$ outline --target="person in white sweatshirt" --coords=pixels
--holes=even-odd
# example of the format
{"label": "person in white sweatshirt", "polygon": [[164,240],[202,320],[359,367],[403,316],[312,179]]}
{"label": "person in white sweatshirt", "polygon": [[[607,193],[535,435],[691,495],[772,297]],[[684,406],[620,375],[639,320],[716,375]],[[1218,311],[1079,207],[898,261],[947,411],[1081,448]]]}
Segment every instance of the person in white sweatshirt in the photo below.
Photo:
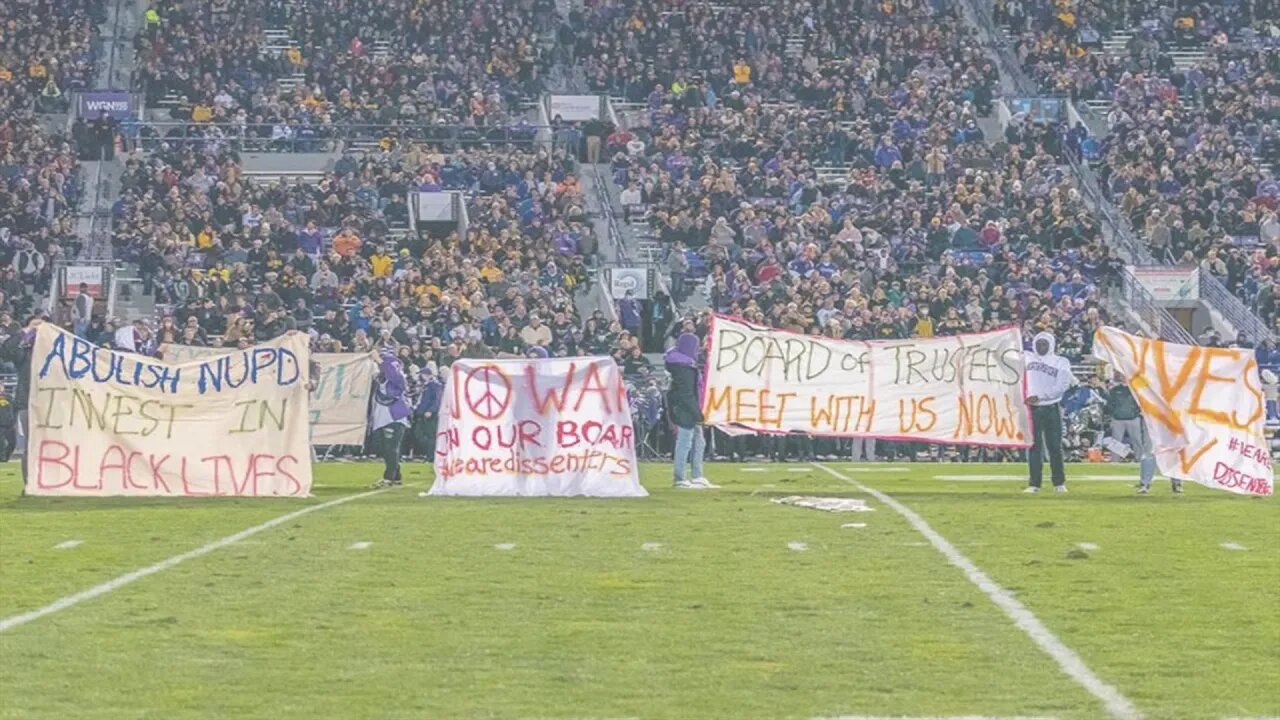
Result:
{"label": "person in white sweatshirt", "polygon": [[1033,426],[1033,445],[1028,452],[1030,476],[1027,493],[1037,493],[1041,489],[1043,458],[1047,453],[1051,471],[1051,479],[1056,492],[1066,492],[1062,444],[1063,430],[1060,402],[1074,380],[1070,364],[1067,359],[1055,353],[1056,339],[1051,333],[1041,332],[1033,337],[1033,350],[1026,353],[1027,404],[1031,406]]}

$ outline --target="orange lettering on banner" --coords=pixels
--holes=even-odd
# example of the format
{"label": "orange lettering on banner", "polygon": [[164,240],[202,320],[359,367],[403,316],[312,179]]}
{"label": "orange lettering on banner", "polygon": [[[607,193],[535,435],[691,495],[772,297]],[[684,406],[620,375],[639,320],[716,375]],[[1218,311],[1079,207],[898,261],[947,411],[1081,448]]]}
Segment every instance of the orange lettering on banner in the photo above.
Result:
{"label": "orange lettering on banner", "polygon": [[729,419],[732,411],[732,396],[735,389],[731,386],[726,386],[717,394],[717,388],[707,388],[706,396],[706,402],[703,411],[704,416],[708,419],[722,408],[725,408],[726,419]]}
{"label": "orange lettering on banner", "polygon": [[1220,358],[1230,361],[1235,361],[1237,357],[1233,351],[1221,348],[1210,348],[1204,350],[1201,372],[1191,398],[1188,412],[1191,416],[1212,422],[1229,425],[1236,429],[1245,429],[1245,426],[1235,425],[1227,412],[1205,408],[1201,406],[1201,400],[1206,386],[1211,382],[1225,383],[1229,386],[1235,384],[1235,378],[1217,375],[1212,372],[1212,363],[1214,358]]}
{"label": "orange lettering on banner", "polygon": [[1186,474],[1190,473],[1192,469],[1203,455],[1217,444],[1217,439],[1212,439],[1204,445],[1188,459],[1185,448],[1179,449],[1179,459],[1182,472]]}
{"label": "orange lettering on banner", "polygon": [[1022,441],[1024,437],[1023,433],[1017,430],[1017,412],[1009,398],[1005,395],[1003,412],[998,406],[997,397],[984,393],[962,392],[958,402],[958,419],[953,439],[977,435],[984,436],[994,435],[998,437]]}
{"label": "orange lettering on banner", "polygon": [[[901,433],[914,432],[928,432],[936,425],[938,418],[936,413],[927,406],[936,399],[933,395],[918,399],[912,398],[899,400],[899,429]],[[910,409],[910,419],[906,420],[907,412],[908,402]]]}
{"label": "orange lettering on banner", "polygon": [[1251,381],[1256,376],[1260,376],[1256,359],[1251,357],[1246,364],[1244,383],[1249,393],[1255,398],[1255,407],[1253,413],[1243,422],[1238,419],[1233,408],[1232,419],[1237,427],[1247,430],[1262,417],[1265,411],[1265,397],[1261,389],[1253,385]]}
{"label": "orange lettering on banner", "polygon": [[835,433],[871,433],[876,401],[860,395],[828,395],[824,402],[815,397],[810,397],[810,427],[816,430],[823,430]]}

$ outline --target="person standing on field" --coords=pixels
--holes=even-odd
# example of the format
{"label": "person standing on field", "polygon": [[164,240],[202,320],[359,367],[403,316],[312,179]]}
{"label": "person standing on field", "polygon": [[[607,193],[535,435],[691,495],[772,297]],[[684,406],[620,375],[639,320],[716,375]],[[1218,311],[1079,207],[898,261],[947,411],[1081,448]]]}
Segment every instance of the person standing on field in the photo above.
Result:
{"label": "person standing on field", "polygon": [[384,464],[383,477],[373,486],[379,488],[399,486],[403,483],[400,463],[401,449],[404,437],[411,421],[411,411],[407,401],[408,385],[400,362],[393,349],[382,351],[379,374],[375,382],[371,424],[373,432],[379,436]]}
{"label": "person standing on field", "polygon": [[[1118,443],[1128,445],[1139,465],[1140,477],[1137,494],[1148,494],[1155,473],[1156,465],[1152,442],[1144,422],[1139,404],[1126,383],[1122,374],[1117,371],[1114,377],[1115,382],[1107,392],[1105,410],[1107,416],[1110,420],[1110,437]],[[1181,480],[1171,478],[1173,493],[1182,493]]]}
{"label": "person standing on field", "polygon": [[[674,464],[674,487],[680,489],[708,489],[717,488],[703,476],[703,461],[706,444],[702,426],[704,419],[700,407],[700,375],[697,363],[699,343],[698,336],[692,333],[683,333],[679,337],[675,346],[664,355],[666,368],[672,379],[667,394],[667,413],[675,429]],[[686,475],[686,464],[691,465],[693,476],[690,480]]]}
{"label": "person standing on field", "polygon": [[1033,350],[1026,352],[1026,368],[1027,404],[1031,406],[1033,443],[1028,452],[1029,472],[1029,486],[1024,492],[1039,493],[1041,486],[1044,454],[1048,455],[1052,482],[1056,492],[1066,492],[1062,443],[1063,429],[1060,402],[1073,382],[1071,366],[1067,359],[1055,353],[1056,338],[1050,333],[1041,331],[1033,339]]}

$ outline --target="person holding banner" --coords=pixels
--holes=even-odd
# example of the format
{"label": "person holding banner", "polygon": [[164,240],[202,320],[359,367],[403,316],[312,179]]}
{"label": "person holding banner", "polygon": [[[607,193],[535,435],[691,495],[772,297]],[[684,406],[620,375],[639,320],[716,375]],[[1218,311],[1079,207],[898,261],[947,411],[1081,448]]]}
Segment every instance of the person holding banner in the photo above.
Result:
{"label": "person holding banner", "polygon": [[1056,492],[1066,492],[1062,442],[1063,430],[1060,402],[1073,381],[1071,366],[1067,359],[1055,353],[1056,340],[1051,333],[1041,332],[1033,337],[1033,350],[1026,354],[1026,371],[1027,403],[1031,406],[1033,443],[1028,452],[1030,478],[1027,493],[1039,493],[1041,486],[1044,454],[1048,455],[1051,471],[1051,479]]}
{"label": "person holding banner", "polygon": [[[690,333],[680,334],[676,346],[665,353],[665,364],[671,380],[667,395],[668,416],[675,427],[674,470],[674,487],[681,489],[713,489],[718,487],[707,480],[703,474],[703,463],[706,443],[702,426],[704,418],[700,408],[701,386],[700,374],[696,360],[700,342],[697,335]],[[686,479],[686,464],[691,465],[693,478]]]}
{"label": "person holding banner", "polygon": [[404,436],[409,426],[411,413],[406,399],[407,383],[399,360],[394,350],[385,349],[381,352],[379,375],[375,381],[371,428],[379,436],[384,464],[384,475],[373,487],[380,488],[398,486],[402,484],[400,457]]}
{"label": "person holding banner", "polygon": [[439,419],[438,415],[443,393],[443,385],[438,378],[435,363],[428,363],[421,371],[423,386],[420,398],[415,408],[413,426],[415,451],[420,452],[427,462],[433,462],[435,455],[436,436]]}
{"label": "person holding banner", "polygon": [[[1143,419],[1140,406],[1126,383],[1122,374],[1117,370],[1114,376],[1115,384],[1107,391],[1105,411],[1110,420],[1110,437],[1118,447],[1127,444],[1139,464],[1140,476],[1137,492],[1144,495],[1149,493],[1156,467],[1153,445]],[[1182,493],[1181,480],[1171,479],[1173,493]]]}

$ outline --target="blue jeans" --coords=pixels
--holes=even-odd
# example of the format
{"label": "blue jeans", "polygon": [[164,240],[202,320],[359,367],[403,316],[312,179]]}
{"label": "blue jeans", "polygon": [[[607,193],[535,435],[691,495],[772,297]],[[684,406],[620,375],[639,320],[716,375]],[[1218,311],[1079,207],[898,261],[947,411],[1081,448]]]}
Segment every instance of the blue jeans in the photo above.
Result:
{"label": "blue jeans", "polygon": [[676,483],[686,481],[685,470],[686,463],[691,464],[693,477],[699,478],[704,476],[703,467],[703,461],[706,443],[701,426],[695,426],[690,428],[677,427],[676,432],[674,454],[674,479]]}

